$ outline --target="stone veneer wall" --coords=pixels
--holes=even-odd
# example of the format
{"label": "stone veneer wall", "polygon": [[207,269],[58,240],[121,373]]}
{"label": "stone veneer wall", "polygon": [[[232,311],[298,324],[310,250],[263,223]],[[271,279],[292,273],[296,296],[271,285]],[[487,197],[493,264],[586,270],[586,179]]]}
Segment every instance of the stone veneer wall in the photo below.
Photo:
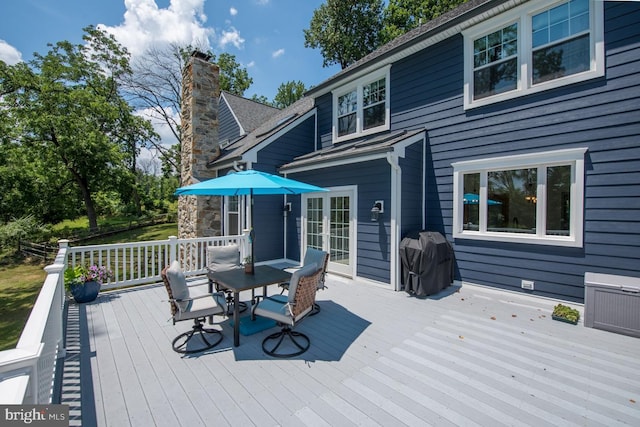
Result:
{"label": "stone veneer wall", "polygon": [[[203,54],[195,52],[183,72],[181,115],[182,136],[181,155],[181,186],[189,185],[215,177],[215,173],[207,169],[207,163],[212,157],[218,142],[218,101],[220,93],[219,84],[219,67],[209,62]],[[216,236],[221,234],[221,196],[180,196],[178,204],[178,238],[188,238]]]}

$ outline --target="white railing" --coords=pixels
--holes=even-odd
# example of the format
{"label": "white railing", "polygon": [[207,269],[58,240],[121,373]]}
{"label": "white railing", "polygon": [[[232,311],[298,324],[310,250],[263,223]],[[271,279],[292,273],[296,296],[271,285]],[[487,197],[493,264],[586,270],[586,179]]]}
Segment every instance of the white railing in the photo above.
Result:
{"label": "white railing", "polygon": [[107,289],[153,283],[161,280],[161,270],[173,260],[180,260],[183,270],[187,276],[197,275],[206,273],[206,247],[238,244],[242,257],[250,253],[247,234],[240,236],[233,236],[180,239],[173,236],[166,240],[116,244],[69,247],[66,240],[59,241],[59,250],[53,264],[46,267],[47,276],[15,349],[0,351],[0,404],[52,404],[56,366],[59,359],[65,356],[63,322],[65,298],[64,281],[64,269],[78,265],[104,265],[114,273],[114,277],[101,288]]}
{"label": "white railing", "polygon": [[106,267],[114,274],[110,281],[101,287],[106,290],[126,286],[138,285],[161,281],[161,269],[174,260],[180,260],[182,268],[186,276],[198,275],[206,273],[206,247],[211,246],[223,246],[233,244],[239,245],[242,257],[249,253],[247,234],[238,236],[229,236],[182,239],[172,236],[166,240],[99,245],[83,246],[69,248],[67,263],[68,268],[78,265],[96,265]]}
{"label": "white railing", "polygon": [[42,288],[15,349],[7,350],[0,352],[0,383],[9,384],[1,390],[0,403],[23,404],[44,404],[51,403],[57,361],[64,356],[63,338],[64,284],[63,273],[67,248],[65,243],[60,249],[53,264],[44,268],[48,274]]}

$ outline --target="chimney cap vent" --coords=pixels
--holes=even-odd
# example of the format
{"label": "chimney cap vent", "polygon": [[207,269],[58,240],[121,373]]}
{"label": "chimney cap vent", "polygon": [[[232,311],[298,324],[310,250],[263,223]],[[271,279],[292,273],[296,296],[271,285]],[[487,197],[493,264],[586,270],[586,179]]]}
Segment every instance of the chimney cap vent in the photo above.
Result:
{"label": "chimney cap vent", "polygon": [[205,53],[198,50],[194,50],[191,55],[193,57],[203,60],[207,62],[211,59],[211,55]]}

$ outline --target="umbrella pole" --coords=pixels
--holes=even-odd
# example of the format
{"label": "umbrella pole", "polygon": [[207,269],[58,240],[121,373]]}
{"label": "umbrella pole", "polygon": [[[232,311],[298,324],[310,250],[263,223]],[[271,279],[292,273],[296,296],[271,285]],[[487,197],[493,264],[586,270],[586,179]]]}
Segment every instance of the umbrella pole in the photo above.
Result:
{"label": "umbrella pole", "polygon": [[250,189],[250,234],[249,232],[251,249],[250,251],[251,253],[251,264],[255,264],[254,251],[255,232],[254,231],[254,204],[253,189]]}

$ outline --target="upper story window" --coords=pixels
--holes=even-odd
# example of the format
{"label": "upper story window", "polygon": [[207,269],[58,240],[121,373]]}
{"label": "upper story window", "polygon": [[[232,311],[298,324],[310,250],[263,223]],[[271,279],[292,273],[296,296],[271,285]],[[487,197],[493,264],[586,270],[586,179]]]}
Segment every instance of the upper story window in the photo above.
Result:
{"label": "upper story window", "polygon": [[467,109],[597,77],[604,75],[603,18],[603,6],[601,1],[589,0],[566,0],[562,2],[548,2],[540,8],[540,2],[528,3],[478,25],[464,32],[465,62],[464,104]]}
{"label": "upper story window", "polygon": [[518,25],[515,23],[474,40],[474,69],[473,74],[474,100],[517,89],[518,47]]}
{"label": "upper story window", "polygon": [[581,247],[583,236],[584,153],[587,149],[579,148],[540,153],[468,161],[454,163],[454,238],[458,238],[552,245]]}
{"label": "upper story window", "polygon": [[337,142],[364,135],[389,129],[389,66],[349,84],[333,92],[333,109],[334,113],[333,122],[333,141]]}

